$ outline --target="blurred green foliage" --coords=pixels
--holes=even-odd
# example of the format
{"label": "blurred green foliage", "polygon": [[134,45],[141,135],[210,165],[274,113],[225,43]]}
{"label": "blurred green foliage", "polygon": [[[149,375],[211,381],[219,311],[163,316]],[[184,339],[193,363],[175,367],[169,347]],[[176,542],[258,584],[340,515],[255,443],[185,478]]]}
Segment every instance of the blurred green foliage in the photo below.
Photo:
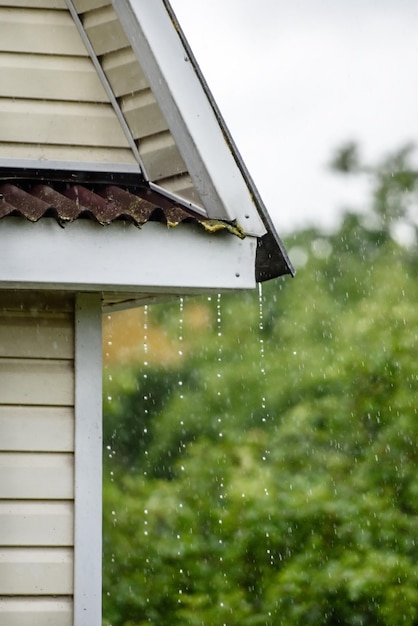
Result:
{"label": "blurred green foliage", "polygon": [[[338,231],[328,235],[314,229],[296,233],[285,242],[292,255],[301,262],[296,278],[265,283],[261,298],[255,293],[199,299],[209,313],[210,324],[196,332],[184,325],[184,355],[176,365],[143,368],[122,368],[105,374],[105,417],[106,459],[104,475],[104,624],[113,626],[174,625],[236,626],[277,625],[413,626],[418,624],[418,394],[417,346],[418,308],[416,231],[413,215],[417,205],[417,173],[412,166],[410,149],[402,150],[373,167],[362,165],[356,146],[345,147],[332,162],[341,174],[366,175],[370,183],[369,209],[363,214],[347,212]],[[150,324],[163,329],[175,343],[178,339],[178,303],[150,307]],[[393,238],[405,224],[415,237],[415,245],[404,245]]]}

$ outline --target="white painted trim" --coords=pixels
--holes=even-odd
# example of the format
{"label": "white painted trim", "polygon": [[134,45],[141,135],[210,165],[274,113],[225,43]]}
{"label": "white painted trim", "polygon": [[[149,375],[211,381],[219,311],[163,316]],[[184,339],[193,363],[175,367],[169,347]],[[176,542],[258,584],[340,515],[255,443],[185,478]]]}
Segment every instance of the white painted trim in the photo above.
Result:
{"label": "white painted trim", "polygon": [[88,291],[185,295],[202,293],[210,290],[223,291],[228,290],[251,289],[255,287],[255,260],[257,240],[251,236],[242,240],[228,232],[208,233],[196,224],[182,224],[170,230],[166,225],[156,222],[148,222],[141,230],[125,222],[117,221],[105,227],[87,219],[79,219],[62,229],[53,218],[44,218],[35,223],[16,217],[9,217],[0,221],[0,289],[56,289],[74,291]]}
{"label": "white painted trim", "polygon": [[102,348],[101,325],[101,299],[99,294],[78,294],[76,298],[75,315],[75,491],[74,552],[74,626],[100,626],[102,622],[101,608],[102,596]]}
{"label": "white painted trim", "polygon": [[197,190],[210,217],[232,220],[238,218],[246,233],[256,236],[262,236],[266,230],[257,210],[246,182],[237,164],[207,95],[167,10],[162,0],[124,0],[112,0],[113,7],[118,16],[135,54],[148,80]]}

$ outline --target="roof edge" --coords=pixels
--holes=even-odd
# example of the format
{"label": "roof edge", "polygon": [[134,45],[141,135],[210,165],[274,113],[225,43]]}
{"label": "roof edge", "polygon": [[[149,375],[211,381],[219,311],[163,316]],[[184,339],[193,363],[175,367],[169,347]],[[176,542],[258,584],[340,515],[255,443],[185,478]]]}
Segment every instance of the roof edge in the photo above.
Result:
{"label": "roof edge", "polygon": [[[258,212],[266,229],[267,233],[263,236],[258,238],[259,244],[257,249],[256,278],[259,283],[286,274],[295,275],[295,270],[280,238],[252,177],[230,132],[220,110],[183,31],[169,0],[162,0],[186,51],[190,61],[206,95],[234,159],[241,173]],[[275,246],[279,251],[282,259],[272,265],[271,262],[275,255],[274,250]],[[266,260],[270,259],[269,268],[266,272]]]}

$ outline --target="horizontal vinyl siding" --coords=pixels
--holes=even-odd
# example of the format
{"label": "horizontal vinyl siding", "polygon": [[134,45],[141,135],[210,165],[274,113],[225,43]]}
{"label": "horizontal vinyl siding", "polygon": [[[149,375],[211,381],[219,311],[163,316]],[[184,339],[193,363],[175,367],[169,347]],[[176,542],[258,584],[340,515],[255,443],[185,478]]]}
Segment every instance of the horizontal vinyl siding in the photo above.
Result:
{"label": "horizontal vinyl siding", "polygon": [[0,624],[7,626],[73,626],[73,610],[71,598],[13,598],[0,597]]}
{"label": "horizontal vinyl siding", "polygon": [[146,89],[129,96],[125,96],[122,100],[121,105],[122,112],[129,126],[134,138],[142,138],[149,135],[153,135],[161,132],[167,129],[167,124],[150,89]]}
{"label": "horizontal vinyl siding", "polygon": [[65,0],[0,0],[0,6],[8,6],[13,5],[14,8],[28,8],[37,9],[41,8],[46,9],[57,9],[66,10],[67,8]]}
{"label": "horizontal vinyl siding", "polygon": [[112,147],[121,148],[127,146],[127,141],[118,121],[110,105],[91,103],[80,103],[33,100],[27,99],[15,100],[3,97],[0,101],[0,113],[2,129],[2,139],[7,142],[12,142],[36,144],[38,143],[87,146]]}
{"label": "horizontal vinyl siding", "polygon": [[98,148],[87,146],[55,145],[22,144],[10,142],[0,142],[0,158],[37,159],[55,161],[59,160],[76,162],[81,163],[94,163],[107,164],[121,163],[136,164],[137,162],[129,148],[120,149],[110,148],[106,147]]}
{"label": "horizontal vinyl siding", "polygon": [[101,61],[102,67],[112,87],[115,96],[119,97],[141,91],[149,88],[149,84],[131,48],[126,47],[104,55]]}
{"label": "horizontal vinyl siding", "polygon": [[21,626],[36,624],[60,626],[71,626],[73,616],[74,475],[74,303],[72,298],[58,294],[20,293],[16,292],[0,292],[0,563],[0,625]]}
{"label": "horizontal vinyl siding", "polygon": [[83,12],[107,6],[111,4],[111,0],[73,0],[74,6],[78,12]]}
{"label": "horizontal vinyl siding", "polygon": [[0,158],[17,158],[105,163],[136,163],[135,158],[99,77],[88,54],[77,28],[64,2],[34,2],[28,7],[21,3],[13,8],[7,7],[0,1]]}
{"label": "horizontal vinyl siding", "polygon": [[163,132],[156,135],[152,135],[143,139],[139,146],[141,158],[146,162],[149,174],[152,180],[158,181],[173,176],[179,176],[185,173],[185,168],[184,162],[177,148],[174,140],[171,134],[167,132]]}
{"label": "horizontal vinyl siding", "polygon": [[2,382],[0,390],[0,404],[49,405],[57,405],[72,406],[74,401],[74,377],[72,361],[57,361],[41,359],[24,359],[0,358],[0,375]]}
{"label": "horizontal vinyl siding", "polygon": [[86,56],[85,48],[79,34],[75,28],[71,16],[67,11],[43,9],[17,8],[0,7],[0,43],[2,51],[22,53]]}
{"label": "horizontal vinyl siding", "polygon": [[86,102],[108,102],[108,98],[92,64],[88,57],[77,57],[24,54],[3,53],[0,57],[0,70],[2,79],[0,85],[0,97],[48,100]]}
{"label": "horizontal vinyl siding", "polygon": [[0,578],[3,595],[26,595],[30,596],[57,595],[71,595],[73,590],[73,549],[63,548],[5,548],[0,548]]}
{"label": "horizontal vinyl siding", "polygon": [[[0,451],[29,452],[74,452],[74,412],[73,407],[22,406],[0,406]],[[42,431],[42,437],[38,436]]]}
{"label": "horizontal vinyl siding", "polygon": [[74,507],[72,502],[30,501],[6,501],[0,501],[0,513],[1,545],[6,546],[72,546],[74,533],[73,524]]}
{"label": "horizontal vinyl siding", "polygon": [[[72,499],[74,495],[74,473],[73,454],[69,453],[8,453],[0,453],[0,499]],[[39,432],[38,437],[43,435]]]}
{"label": "horizontal vinyl siding", "polygon": [[108,5],[94,10],[90,10],[84,14],[83,23],[85,30],[97,56],[101,56],[113,51],[129,46],[129,42],[115,13],[112,6]]}
{"label": "horizontal vinyl siding", "polygon": [[69,315],[56,316],[50,317],[46,316],[38,319],[35,325],[32,318],[18,313],[13,313],[8,315],[3,315],[2,323],[0,327],[0,353],[5,354],[9,357],[29,358],[72,359],[74,354],[74,329]]}

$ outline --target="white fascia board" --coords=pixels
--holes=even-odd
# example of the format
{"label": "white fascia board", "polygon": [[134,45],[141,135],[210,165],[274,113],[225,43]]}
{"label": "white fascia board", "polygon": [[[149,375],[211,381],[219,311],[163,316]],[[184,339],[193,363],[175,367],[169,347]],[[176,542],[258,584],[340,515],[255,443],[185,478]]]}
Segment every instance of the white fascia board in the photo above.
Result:
{"label": "white fascia board", "polygon": [[35,224],[18,217],[8,217],[0,221],[0,289],[54,289],[76,291],[92,291],[139,294],[146,293],[183,295],[203,293],[212,290],[219,291],[255,288],[255,260],[257,239],[249,236],[242,240],[229,233],[207,233],[194,224],[182,224],[170,230],[164,223],[148,222],[141,230],[126,222],[117,221],[104,227],[88,219],[75,221],[61,228],[54,218],[43,218]]}
{"label": "white fascia board", "polygon": [[159,0],[112,0],[113,7],[116,12],[134,52],[148,80],[190,174],[194,185],[200,196],[209,217],[230,220],[236,219],[248,234],[259,237],[267,232],[253,201],[252,195],[232,153],[207,95],[163,1]]}

